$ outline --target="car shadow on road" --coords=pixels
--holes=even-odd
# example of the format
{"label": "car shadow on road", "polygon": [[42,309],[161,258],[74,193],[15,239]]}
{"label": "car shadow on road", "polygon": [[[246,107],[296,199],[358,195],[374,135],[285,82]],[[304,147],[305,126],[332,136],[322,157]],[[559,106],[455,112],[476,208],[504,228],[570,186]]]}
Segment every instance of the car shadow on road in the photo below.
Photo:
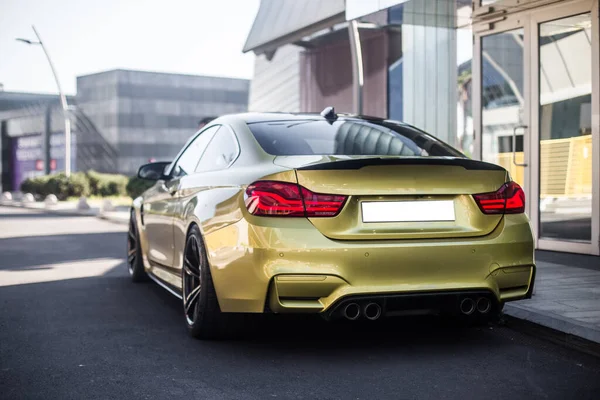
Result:
{"label": "car shadow on road", "polygon": [[[301,315],[249,314],[236,316],[235,331],[231,332],[224,340],[214,341],[198,341],[186,335],[181,301],[154,284],[148,285],[136,285],[135,289],[145,293],[150,302],[160,302],[163,307],[163,312],[169,312],[169,318],[181,327],[183,341],[197,344],[202,347],[208,343],[215,349],[237,349],[264,351],[272,355],[278,352],[291,353],[322,350],[326,352],[347,351],[372,351],[378,349],[386,351],[392,348],[416,348],[421,347],[430,351],[436,345],[448,351],[454,347],[464,347],[467,342],[471,346],[487,346],[490,331],[503,328],[494,326],[478,327],[470,326],[456,320],[440,318],[436,316],[420,316],[383,318],[378,321],[326,321],[317,315]],[[156,309],[157,305],[149,305]]]}
{"label": "car shadow on road", "polygon": [[[151,282],[136,285],[129,280],[125,261],[109,270],[90,277],[0,286],[0,303],[3,307],[0,317],[0,390],[8,390],[9,398],[75,398],[91,388],[99,390],[99,398],[107,397],[105,390],[113,390],[122,397],[135,398],[146,392],[148,398],[174,398],[186,393],[195,398],[248,398],[248,393],[260,393],[250,398],[269,398],[268,393],[276,393],[281,398],[416,398],[423,388],[445,381],[450,382],[453,389],[467,393],[481,381],[490,383],[489,390],[495,390],[498,381],[508,380],[511,393],[523,386],[526,392],[533,358],[539,367],[550,361],[557,368],[576,364],[592,366],[586,370],[573,368],[566,374],[571,386],[590,384],[598,362],[579,355],[556,356],[555,349],[531,356],[533,347],[494,332],[505,328],[470,328],[429,318],[402,318],[371,324],[328,323],[312,316],[252,315],[231,340],[201,341],[189,337],[185,328],[181,301]],[[476,395],[451,396],[459,398],[484,398],[480,387]],[[214,387],[217,392],[198,391]],[[37,376],[30,385],[32,373]],[[386,389],[391,395],[381,396]],[[406,386],[413,391],[402,392]]]}
{"label": "car shadow on road", "polygon": [[[132,338],[121,331],[125,327],[150,345],[158,343],[163,350],[183,355],[192,348],[217,354],[242,351],[252,353],[256,352],[256,356],[301,355],[305,352],[322,351],[324,355],[342,352],[367,355],[373,352],[384,354],[392,349],[429,352],[433,349],[444,352],[467,346],[473,350],[491,346],[490,328],[474,328],[433,317],[398,317],[377,321],[346,321],[328,322],[315,315],[242,315],[230,337],[220,341],[202,341],[191,338],[186,332],[181,301],[153,282],[133,284],[127,275],[125,261],[102,275],[0,287],[0,299],[20,299],[12,309],[9,300],[5,301],[8,316],[26,322],[28,317],[47,321],[48,325],[39,327],[39,332],[67,329],[71,324],[89,327],[93,333],[98,325],[109,334],[113,329],[117,333],[114,339],[129,342]],[[99,241],[98,246],[76,260],[66,251],[46,255],[44,260],[17,260],[12,268],[26,269],[25,265],[65,261],[79,261],[101,257],[116,257],[123,255],[115,253],[114,244],[108,246],[111,250],[102,247],[100,237],[109,242],[116,241],[121,242],[125,233],[88,234],[86,240]],[[92,343],[97,339],[82,331],[77,339]],[[66,304],[75,314],[75,320],[67,318],[63,311]],[[30,297],[29,293],[44,293],[43,303],[36,297]],[[35,245],[37,238],[18,238]],[[20,308],[32,310],[29,315],[21,315]],[[499,346],[497,340],[492,346]],[[85,235],[78,234],[79,240]]]}
{"label": "car shadow on road", "polygon": [[[0,357],[6,365],[18,365],[26,370],[44,367],[62,368],[62,361],[105,368],[105,374],[113,376],[113,369],[126,368],[153,374],[160,368],[162,376],[175,377],[197,371],[217,381],[251,376],[259,382],[265,379],[263,371],[273,372],[287,367],[287,376],[306,374],[316,382],[325,370],[346,381],[351,373],[364,374],[370,365],[389,379],[401,368],[413,368],[419,365],[427,369],[444,370],[456,359],[464,366],[472,364],[478,372],[490,357],[498,359],[517,352],[524,363],[526,355],[521,353],[523,338],[518,345],[513,340],[514,333],[508,328],[483,328],[467,327],[433,318],[396,318],[374,323],[329,323],[315,316],[249,315],[230,339],[215,341],[204,341],[191,338],[186,332],[182,302],[152,282],[137,284],[130,282],[125,261],[102,274],[89,277],[0,287],[0,304],[4,305],[0,318],[0,344]],[[45,359],[29,358],[24,366],[22,359],[22,348],[27,348],[31,354],[45,355]],[[596,365],[592,360],[582,358],[584,362]]]}
{"label": "car shadow on road", "polygon": [[[433,353],[450,354],[457,352],[481,352],[511,344],[508,340],[503,342],[491,337],[489,328],[472,328],[430,317],[395,318],[376,322],[328,322],[315,315],[244,315],[242,321],[227,339],[218,341],[202,341],[191,338],[186,332],[181,301],[152,282],[133,284],[127,275],[126,262],[122,263],[100,275],[81,278],[29,283],[0,287],[0,300],[5,306],[5,311],[0,320],[12,321],[0,335],[16,349],[31,342],[52,343],[52,347],[67,348],[74,341],[85,347],[88,354],[114,349],[149,348],[178,360],[186,358],[192,350],[213,358],[248,356],[254,358],[299,358],[308,357],[324,360],[335,355],[354,362],[372,357],[387,358],[390,354],[420,356]],[[39,321],[24,332],[22,326],[31,326],[30,321]]]}

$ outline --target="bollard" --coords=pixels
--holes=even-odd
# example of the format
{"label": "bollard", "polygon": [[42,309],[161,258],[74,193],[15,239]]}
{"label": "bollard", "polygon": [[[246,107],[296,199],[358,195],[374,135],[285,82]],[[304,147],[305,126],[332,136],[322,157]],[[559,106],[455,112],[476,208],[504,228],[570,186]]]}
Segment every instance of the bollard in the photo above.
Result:
{"label": "bollard", "polygon": [[23,203],[31,203],[35,202],[35,198],[34,198],[33,194],[29,193],[27,193],[23,195],[22,200]]}
{"label": "bollard", "polygon": [[77,209],[80,210],[88,210],[90,209],[90,205],[89,205],[85,196],[81,196],[79,199],[77,206]]}
{"label": "bollard", "polygon": [[102,213],[106,212],[110,212],[115,210],[115,207],[111,201],[107,199],[108,200],[104,200],[102,204],[101,211]]}
{"label": "bollard", "polygon": [[3,192],[1,197],[0,198],[1,201],[11,201],[13,200],[12,193],[10,192]]}
{"label": "bollard", "polygon": [[50,195],[47,195],[44,201],[46,207],[49,207],[57,205],[58,201],[57,197],[53,194],[48,194]]}

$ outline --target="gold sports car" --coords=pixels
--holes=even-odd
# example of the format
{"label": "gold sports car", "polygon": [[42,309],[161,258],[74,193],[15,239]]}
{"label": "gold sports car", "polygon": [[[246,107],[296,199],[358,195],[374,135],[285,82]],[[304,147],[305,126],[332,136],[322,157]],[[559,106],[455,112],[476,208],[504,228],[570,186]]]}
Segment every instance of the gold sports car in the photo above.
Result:
{"label": "gold sports car", "polygon": [[387,316],[420,313],[444,314],[479,321],[498,316],[505,302],[531,297],[535,274],[533,237],[525,210],[524,192],[503,167],[470,159],[460,152],[421,130],[400,122],[370,117],[337,114],[330,106],[320,114],[251,113],[219,117],[193,136],[172,162],[147,164],[140,168],[138,177],[155,181],[154,185],[133,201],[128,238],[128,268],[134,282],[150,278],[182,300],[185,319],[190,335],[199,338],[217,338],[227,333],[228,320],[239,313],[318,313],[327,319],[374,320]]}

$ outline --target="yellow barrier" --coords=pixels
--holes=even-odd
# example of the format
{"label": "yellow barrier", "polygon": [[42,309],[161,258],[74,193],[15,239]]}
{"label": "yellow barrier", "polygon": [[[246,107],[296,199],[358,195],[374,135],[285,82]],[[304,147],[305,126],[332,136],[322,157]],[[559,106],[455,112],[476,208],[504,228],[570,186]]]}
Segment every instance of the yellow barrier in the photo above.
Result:
{"label": "yellow barrier", "polygon": [[[544,140],[540,141],[540,197],[570,197],[589,196],[592,192],[592,135],[586,135],[571,138]],[[522,185],[524,180],[524,168],[513,164],[512,159],[512,153],[499,153],[496,157],[496,163],[509,171],[513,180]],[[515,159],[519,163],[523,163],[524,159],[523,152],[518,152]]]}
{"label": "yellow barrier", "polygon": [[[511,179],[523,187],[524,181],[524,167],[514,165],[512,161],[513,153],[499,153],[496,157],[496,163],[506,169],[510,173]],[[515,155],[515,159],[517,163],[524,163],[524,152],[517,152]]]}

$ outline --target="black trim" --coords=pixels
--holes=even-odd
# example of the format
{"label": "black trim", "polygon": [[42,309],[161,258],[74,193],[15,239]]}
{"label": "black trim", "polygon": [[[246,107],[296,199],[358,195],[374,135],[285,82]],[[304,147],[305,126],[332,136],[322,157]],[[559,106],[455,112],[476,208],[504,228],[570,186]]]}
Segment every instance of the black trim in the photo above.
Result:
{"label": "black trim", "polygon": [[534,265],[532,265],[532,274],[530,283],[529,288],[525,296],[525,299],[531,299],[532,297],[535,284],[536,270],[536,266]]}
{"label": "black trim", "polygon": [[153,274],[149,271],[146,271],[147,275],[156,283],[171,294],[180,299],[182,299],[182,293],[180,289],[172,285],[158,277],[157,275]]}
{"label": "black trim", "polygon": [[[258,123],[278,122],[287,121],[292,121],[300,119],[317,121],[320,120],[327,120],[324,116],[318,113],[312,112],[266,112],[262,113],[249,113],[243,114],[244,120],[248,125]],[[361,120],[373,122],[384,122],[386,121],[395,122],[399,124],[406,125],[400,121],[394,121],[379,117],[366,115],[343,113],[336,113],[339,119],[344,120]]]}
{"label": "black trim", "polygon": [[356,170],[368,166],[406,165],[432,165],[455,166],[459,166],[469,170],[484,170],[505,171],[505,169],[497,165],[465,158],[438,158],[434,157],[402,158],[381,158],[367,158],[335,161],[315,164],[297,168],[297,170]]}
{"label": "black trim", "polygon": [[[411,300],[434,300],[443,308],[447,310],[457,310],[458,304],[458,300],[464,297],[483,296],[491,300],[494,307],[499,308],[499,302],[496,296],[492,291],[485,289],[474,289],[470,290],[459,290],[424,292],[419,292],[403,293],[351,295],[339,299],[326,310],[323,314],[324,319],[329,319],[340,313],[343,306],[350,302],[361,302],[372,301],[379,302],[384,310],[384,315],[388,307],[396,309],[397,308],[389,303],[394,301]],[[409,310],[416,309],[408,307],[401,309]]]}

